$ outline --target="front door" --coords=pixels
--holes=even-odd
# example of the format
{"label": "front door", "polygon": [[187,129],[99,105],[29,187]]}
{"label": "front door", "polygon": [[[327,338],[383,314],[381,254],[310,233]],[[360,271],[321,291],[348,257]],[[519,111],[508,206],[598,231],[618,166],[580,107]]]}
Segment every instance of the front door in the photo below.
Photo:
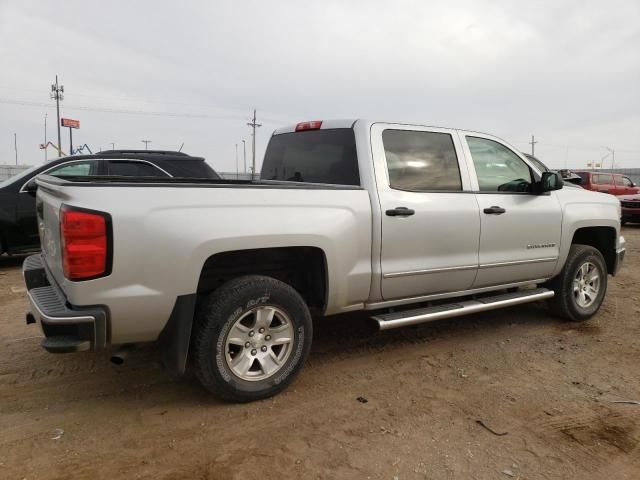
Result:
{"label": "front door", "polygon": [[387,124],[374,124],[371,132],[372,146],[381,210],[381,283],[382,297],[386,300],[465,290],[471,287],[477,271],[480,222],[477,203],[471,189],[468,173],[455,131],[414,126]]}
{"label": "front door", "polygon": [[559,255],[562,217],[561,208],[555,192],[538,195],[532,193],[532,186],[540,172],[536,172],[523,158],[499,140],[488,136],[469,132],[461,134],[470,165],[475,170],[476,194],[481,220],[481,227],[478,274],[473,286],[475,288],[548,278],[554,271]]}

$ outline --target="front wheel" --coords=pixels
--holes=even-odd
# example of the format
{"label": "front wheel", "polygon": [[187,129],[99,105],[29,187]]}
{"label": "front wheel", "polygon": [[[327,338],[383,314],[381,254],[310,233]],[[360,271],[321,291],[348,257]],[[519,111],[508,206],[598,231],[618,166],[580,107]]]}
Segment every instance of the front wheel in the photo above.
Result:
{"label": "front wheel", "polygon": [[571,246],[565,265],[560,274],[550,282],[550,286],[555,292],[555,296],[549,301],[552,311],[559,316],[572,321],[586,321],[598,312],[604,299],[607,287],[607,268],[603,257],[599,250],[591,246],[575,244]]}
{"label": "front wheel", "polygon": [[267,398],[280,392],[292,381],[301,368],[309,353],[312,339],[312,320],[306,303],[292,287],[271,277],[252,275],[237,278],[226,283],[208,296],[197,315],[194,336],[194,359],[196,375],[205,388],[225,400],[243,402]]}

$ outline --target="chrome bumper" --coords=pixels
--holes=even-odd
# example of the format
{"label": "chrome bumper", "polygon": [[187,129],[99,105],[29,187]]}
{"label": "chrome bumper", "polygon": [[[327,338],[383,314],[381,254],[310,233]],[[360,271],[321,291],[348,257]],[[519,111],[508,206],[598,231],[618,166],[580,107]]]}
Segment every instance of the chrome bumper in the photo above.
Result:
{"label": "chrome bumper", "polygon": [[40,325],[45,336],[42,345],[45,349],[53,353],[86,350],[103,350],[106,346],[106,329],[107,319],[106,310],[101,306],[77,307],[69,304],[66,300],[64,294],[50,276],[41,255],[28,256],[22,268],[30,306],[30,311],[26,316],[27,324],[36,323]]}

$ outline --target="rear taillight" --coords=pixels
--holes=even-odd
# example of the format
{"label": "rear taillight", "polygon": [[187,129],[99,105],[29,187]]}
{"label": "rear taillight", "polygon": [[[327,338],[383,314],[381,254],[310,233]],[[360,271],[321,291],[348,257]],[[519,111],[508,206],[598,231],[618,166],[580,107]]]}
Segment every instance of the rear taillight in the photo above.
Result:
{"label": "rear taillight", "polygon": [[310,121],[306,122],[302,122],[297,124],[295,128],[295,132],[310,130],[315,130],[320,129],[322,125],[322,121]]}
{"label": "rear taillight", "polygon": [[109,260],[109,247],[110,223],[108,215],[100,212],[74,209],[64,206],[61,210],[60,222],[61,232],[62,256],[63,269],[65,277],[71,280],[85,280],[107,275],[110,269]]}

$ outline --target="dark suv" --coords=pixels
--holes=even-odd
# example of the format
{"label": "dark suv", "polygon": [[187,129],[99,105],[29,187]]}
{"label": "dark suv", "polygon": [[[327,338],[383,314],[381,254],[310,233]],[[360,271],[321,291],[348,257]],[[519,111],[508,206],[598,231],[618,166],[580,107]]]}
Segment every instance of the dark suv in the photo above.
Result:
{"label": "dark suv", "polygon": [[91,155],[68,156],[56,159],[42,165],[37,165],[0,183],[0,253],[20,253],[39,249],[39,240],[35,208],[35,192],[37,188],[35,177],[41,174],[46,174],[59,177],[70,176],[162,177],[197,178],[220,179],[218,175],[205,161],[203,157],[194,157],[180,152],[136,150],[110,150]]}

